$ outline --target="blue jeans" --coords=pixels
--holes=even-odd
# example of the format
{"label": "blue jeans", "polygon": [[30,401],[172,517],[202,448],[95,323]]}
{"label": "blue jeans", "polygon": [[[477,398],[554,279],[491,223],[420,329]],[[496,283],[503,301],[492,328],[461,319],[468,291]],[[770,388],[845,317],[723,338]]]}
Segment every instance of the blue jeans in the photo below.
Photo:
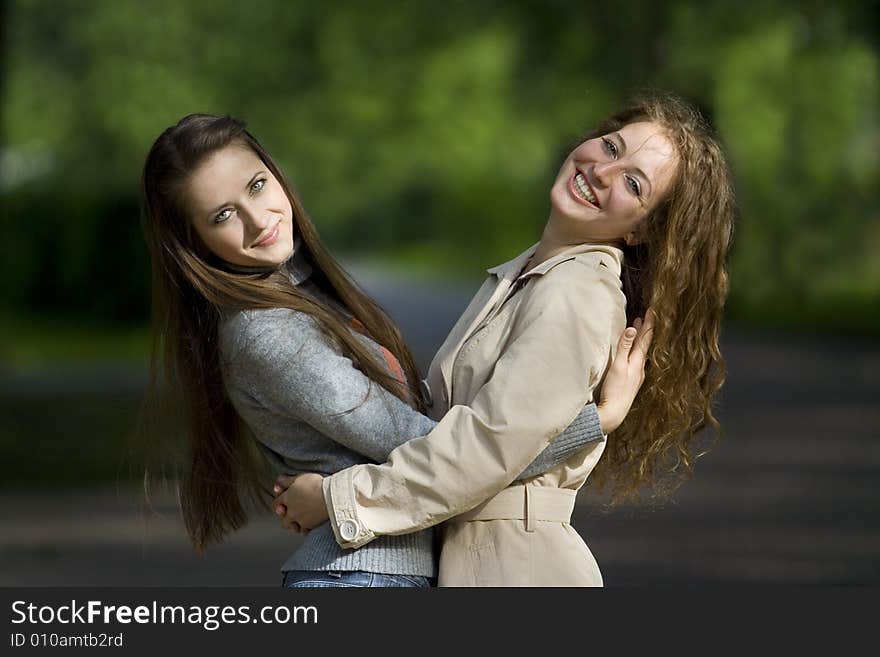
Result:
{"label": "blue jeans", "polygon": [[282,587],[287,588],[322,588],[385,587],[427,588],[435,585],[435,579],[421,576],[373,573],[362,571],[310,571],[295,570],[283,572]]}

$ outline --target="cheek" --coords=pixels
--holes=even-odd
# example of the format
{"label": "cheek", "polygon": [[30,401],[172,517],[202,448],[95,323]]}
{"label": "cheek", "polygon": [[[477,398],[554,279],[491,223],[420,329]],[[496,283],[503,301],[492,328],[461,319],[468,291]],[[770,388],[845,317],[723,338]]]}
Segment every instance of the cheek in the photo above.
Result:
{"label": "cheek", "polygon": [[227,254],[237,251],[241,246],[241,238],[239,234],[238,236],[234,223],[211,231],[202,238],[203,242],[211,252],[221,257]]}
{"label": "cheek", "polygon": [[642,210],[641,206],[635,198],[624,190],[616,188],[611,196],[607,209],[612,212],[615,216],[622,220],[630,220],[636,218]]}
{"label": "cheek", "polygon": [[602,152],[601,145],[601,140],[597,139],[593,139],[583,143],[576,148],[572,153],[572,157],[577,160],[598,160]]}
{"label": "cheek", "polygon": [[282,208],[287,216],[292,216],[292,207],[290,202],[286,195],[285,195],[282,190],[279,194],[277,202],[277,207]]}
{"label": "cheek", "polygon": [[273,207],[283,208],[287,209],[290,205],[288,198],[280,184],[276,180],[272,180],[267,198]]}

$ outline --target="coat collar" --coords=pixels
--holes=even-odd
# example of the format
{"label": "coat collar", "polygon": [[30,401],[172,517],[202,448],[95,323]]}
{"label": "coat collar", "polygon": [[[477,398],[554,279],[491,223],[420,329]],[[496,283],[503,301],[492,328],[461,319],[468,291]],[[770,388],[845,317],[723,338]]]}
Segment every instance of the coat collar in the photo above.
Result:
{"label": "coat collar", "polygon": [[519,255],[507,262],[488,269],[487,273],[494,275],[501,279],[519,280],[527,277],[544,275],[554,267],[562,262],[573,259],[575,256],[586,253],[597,253],[602,263],[618,276],[622,273],[623,251],[616,247],[598,244],[581,244],[572,246],[527,271],[520,275],[519,273],[528,260],[535,252],[539,243],[536,243]]}

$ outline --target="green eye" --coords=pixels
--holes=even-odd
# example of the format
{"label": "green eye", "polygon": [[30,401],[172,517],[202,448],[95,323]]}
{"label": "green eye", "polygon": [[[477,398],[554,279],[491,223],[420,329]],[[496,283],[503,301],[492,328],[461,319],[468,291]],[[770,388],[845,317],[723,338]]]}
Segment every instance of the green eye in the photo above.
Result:
{"label": "green eye", "polygon": [[266,183],[266,179],[260,179],[255,181],[251,187],[251,194],[261,191],[264,187]]}
{"label": "green eye", "polygon": [[232,213],[232,209],[227,208],[218,213],[215,218],[215,223],[221,223],[225,221],[230,217]]}

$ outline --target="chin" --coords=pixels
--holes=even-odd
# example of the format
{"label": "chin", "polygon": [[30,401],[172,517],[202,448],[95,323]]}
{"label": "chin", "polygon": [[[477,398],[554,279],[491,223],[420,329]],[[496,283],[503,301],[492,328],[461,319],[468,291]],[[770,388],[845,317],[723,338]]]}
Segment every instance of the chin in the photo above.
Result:
{"label": "chin", "polygon": [[286,262],[293,255],[293,249],[291,245],[291,247],[281,252],[276,256],[268,258],[263,264],[274,266],[279,266]]}
{"label": "chin", "polygon": [[593,223],[598,218],[584,212],[584,208],[573,202],[569,204],[552,204],[551,209],[551,216],[557,224],[569,226],[582,226]]}
{"label": "chin", "polygon": [[294,248],[294,244],[292,239],[287,245],[282,258],[279,264],[284,262],[290,258],[293,254]]}

